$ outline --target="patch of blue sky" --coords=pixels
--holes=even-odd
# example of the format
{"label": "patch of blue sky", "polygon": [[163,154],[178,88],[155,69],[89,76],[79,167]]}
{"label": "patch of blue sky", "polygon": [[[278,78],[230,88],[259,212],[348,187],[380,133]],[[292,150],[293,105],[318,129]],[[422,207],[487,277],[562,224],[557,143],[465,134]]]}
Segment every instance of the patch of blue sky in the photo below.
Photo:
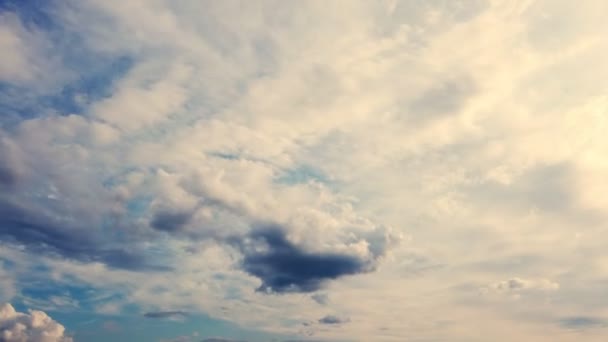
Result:
{"label": "patch of blue sky", "polygon": [[305,184],[310,182],[314,182],[321,183],[326,185],[331,183],[329,177],[320,170],[308,165],[301,165],[294,168],[285,170],[275,179],[275,183],[292,185],[297,184]]}
{"label": "patch of blue sky", "polygon": [[59,282],[35,280],[21,281],[19,295],[13,299],[12,303],[18,311],[26,311],[29,309],[45,311],[53,317],[59,314],[68,314],[75,313],[92,312],[99,301],[99,296],[95,296],[96,291],[90,286],[77,283],[79,282],[69,283],[63,281]]}
{"label": "patch of blue sky", "polygon": [[26,1],[20,0],[0,0],[0,11],[14,13],[19,16],[20,19],[24,26],[29,29],[33,29],[37,28],[49,31],[57,29],[59,26],[56,20],[54,20],[52,13],[56,1],[50,0],[30,0]]}
{"label": "patch of blue sky", "polygon": [[101,183],[105,189],[110,189],[120,185],[125,184],[129,175],[142,171],[146,170],[145,168],[127,167],[121,169],[106,177],[101,180]]}
{"label": "patch of blue sky", "polygon": [[[91,285],[82,282],[76,279],[62,279],[58,281],[49,281],[47,277],[44,281],[31,279],[27,281],[22,281],[20,285],[20,293],[12,302],[21,312],[30,309],[42,310],[48,313],[53,317],[60,315],[64,315],[69,316],[76,313],[79,315],[91,313],[90,317],[99,316],[94,313],[99,306],[109,302],[126,302],[126,298],[124,293],[115,289],[111,291],[99,289]],[[122,314],[133,315],[138,315],[140,310],[137,306],[131,304],[125,306]]]}
{"label": "patch of blue sky", "polygon": [[96,239],[99,239],[99,241],[123,241],[129,237],[124,229],[113,229],[118,226],[120,220],[114,215],[108,215],[101,218],[100,227],[101,229],[97,230],[97,234]]}
{"label": "patch of blue sky", "polygon": [[[4,269],[9,272],[13,270],[16,265],[16,263],[12,260],[5,258],[0,257],[0,267]],[[3,247],[1,243],[0,246],[1,249]]]}
{"label": "patch of blue sky", "polygon": [[121,78],[130,70],[134,63],[133,59],[124,56],[111,59],[104,58],[99,61],[99,65],[88,67],[87,73],[79,73],[78,77],[73,81],[64,86],[60,93],[43,99],[49,107],[57,109],[59,113],[72,114],[79,114],[83,112],[87,104],[108,97],[112,94],[113,86],[117,80]]}
{"label": "patch of blue sky", "polygon": [[57,91],[46,94],[38,94],[27,91],[19,85],[10,84],[6,82],[0,82],[0,110],[3,114],[0,118],[0,125],[7,125],[23,120],[52,115],[84,114],[89,104],[104,98],[109,97],[112,93],[115,82],[126,74],[134,64],[133,60],[128,57],[119,57],[110,60],[105,58],[99,61],[99,65],[83,68],[87,70],[76,70],[73,79]]}
{"label": "patch of blue sky", "polygon": [[138,196],[126,202],[126,206],[127,212],[130,218],[135,219],[140,218],[146,215],[154,198],[147,196]]}
{"label": "patch of blue sky", "polygon": [[53,305],[51,300],[53,297],[68,298],[84,305],[86,305],[86,299],[90,297],[90,292],[94,290],[90,287],[84,285],[50,282],[46,280],[43,282],[30,282],[30,284],[24,283],[21,288],[20,297],[23,299],[27,298],[42,302],[48,302],[48,305]]}
{"label": "patch of blue sky", "polygon": [[[235,324],[200,314],[190,315],[180,320],[158,319],[152,319],[144,317],[142,312],[137,315],[96,316],[88,315],[84,317],[74,314],[58,314],[53,317],[65,323],[66,328],[75,333],[74,337],[76,341],[104,342],[109,341],[123,342],[132,341],[156,341],[175,338],[179,336],[196,336],[196,340],[220,336],[226,338],[238,340],[246,340],[252,342],[266,342],[276,340],[286,340],[294,337],[270,334],[264,332],[242,328]],[[113,322],[111,329],[108,322]]]}
{"label": "patch of blue sky", "polygon": [[31,266],[30,270],[31,270],[33,274],[41,274],[44,272],[51,272],[52,268],[47,265],[43,264],[36,264],[32,266]]}
{"label": "patch of blue sky", "polygon": [[128,56],[104,54],[90,49],[79,33],[65,27],[60,14],[60,3],[55,1],[36,1],[0,0],[0,12],[11,12],[18,16],[25,30],[41,33],[52,48],[45,50],[45,59],[59,61],[55,67],[65,69],[56,75],[57,70],[52,70],[48,80],[41,79],[36,83],[51,85],[39,89],[30,85],[0,81],[0,126],[11,126],[23,120],[50,115],[84,114],[88,104],[110,96],[116,81],[124,76],[134,65],[134,59]]}
{"label": "patch of blue sky", "polygon": [[[196,333],[200,339],[217,336],[254,342],[289,339],[294,336],[276,335],[250,329],[246,329],[228,321],[212,318],[203,314],[189,314],[179,320],[161,319],[153,319],[144,317],[145,310],[136,304],[128,303],[127,298],[118,291],[112,291],[111,295],[106,291],[101,291],[91,286],[77,282],[67,284],[65,279],[61,282],[53,282],[24,284],[18,299],[14,301],[14,305],[20,312],[29,309],[41,309],[60,322],[72,333],[77,341],[156,341]],[[113,314],[96,313],[95,308],[107,302],[122,302],[121,311]],[[70,308],[54,306],[53,298],[61,298],[70,299],[79,304]],[[109,322],[113,323],[110,327]]]}

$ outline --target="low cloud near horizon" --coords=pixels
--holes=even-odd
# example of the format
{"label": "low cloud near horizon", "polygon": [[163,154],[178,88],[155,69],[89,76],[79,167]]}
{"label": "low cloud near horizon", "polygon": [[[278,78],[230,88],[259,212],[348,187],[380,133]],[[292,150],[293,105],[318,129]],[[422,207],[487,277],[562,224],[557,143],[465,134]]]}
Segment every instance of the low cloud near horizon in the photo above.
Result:
{"label": "low cloud near horizon", "polygon": [[0,306],[0,341],[7,342],[73,342],[72,338],[64,335],[65,331],[64,326],[55,321],[44,312],[37,310],[31,310],[27,313],[17,312],[11,304],[5,303]]}

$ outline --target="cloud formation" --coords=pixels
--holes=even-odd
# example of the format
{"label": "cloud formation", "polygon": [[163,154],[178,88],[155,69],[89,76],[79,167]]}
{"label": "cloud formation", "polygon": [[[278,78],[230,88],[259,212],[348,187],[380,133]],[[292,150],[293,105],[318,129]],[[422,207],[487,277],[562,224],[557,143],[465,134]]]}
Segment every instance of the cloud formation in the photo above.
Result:
{"label": "cloud formation", "polygon": [[514,293],[526,291],[555,291],[559,289],[559,284],[551,281],[547,279],[524,279],[516,277],[510,279],[491,284],[491,285],[484,289],[495,291],[499,293]]}
{"label": "cloud formation", "polygon": [[143,314],[144,317],[149,318],[171,319],[182,319],[186,317],[188,317],[188,313],[187,313],[183,311],[157,311],[153,312],[147,312]]}
{"label": "cloud formation", "polygon": [[46,313],[36,310],[31,310],[27,313],[17,312],[11,304],[6,303],[0,306],[0,340],[7,342],[72,342],[72,338],[65,335],[65,328],[60,324],[49,317]]}
{"label": "cloud formation", "polygon": [[373,270],[375,260],[365,260],[353,255],[332,253],[321,253],[309,252],[295,245],[287,239],[286,232],[279,226],[265,226],[258,228],[250,234],[249,238],[244,242],[239,241],[238,245],[244,255],[242,266],[244,270],[263,281],[257,291],[282,293],[289,292],[313,292],[321,289],[325,282],[345,276],[368,272]]}
{"label": "cloud formation", "polygon": [[[588,325],[603,320],[608,259],[605,247],[607,148],[608,30],[606,1],[512,0],[415,1],[411,0],[281,2],[277,1],[64,1],[36,2],[0,0],[0,230],[0,296],[7,301],[28,301],[96,314],[130,314],[156,308],[179,308],[191,313],[280,336],[277,340],[302,338],[387,341],[422,340],[474,340],[473,332],[493,340],[572,341],[567,325]],[[577,339],[604,341],[601,324],[592,329],[579,329]],[[326,313],[340,313],[358,324],[323,324]],[[150,319],[181,316],[168,312],[148,312]]]}
{"label": "cloud formation", "polygon": [[332,315],[328,315],[318,320],[319,324],[330,325],[337,325],[349,322],[349,318],[341,318],[337,316]]}

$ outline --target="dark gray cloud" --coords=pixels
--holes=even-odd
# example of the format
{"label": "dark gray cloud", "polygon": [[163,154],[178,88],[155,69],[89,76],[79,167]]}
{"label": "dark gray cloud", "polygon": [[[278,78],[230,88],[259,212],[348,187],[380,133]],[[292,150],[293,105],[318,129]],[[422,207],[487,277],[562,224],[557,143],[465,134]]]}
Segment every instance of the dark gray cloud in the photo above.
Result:
{"label": "dark gray cloud", "polygon": [[236,340],[223,338],[217,337],[214,337],[210,338],[206,338],[200,341],[201,342],[245,342],[247,341],[241,340]]}
{"label": "dark gray cloud", "polygon": [[79,225],[70,220],[60,220],[55,217],[59,215],[52,215],[39,208],[28,208],[11,201],[0,198],[0,238],[6,242],[20,244],[34,252],[86,262],[101,262],[111,267],[134,270],[163,270],[167,267],[153,265],[144,258],[144,253],[137,250],[133,244],[123,246],[112,240],[105,240],[94,233],[95,229],[88,229],[84,223]]}
{"label": "dark gray cloud", "polygon": [[565,328],[578,330],[581,329],[594,328],[601,327],[605,327],[608,325],[606,321],[602,319],[594,317],[586,316],[573,316],[571,317],[567,317],[559,320],[559,325]]}
{"label": "dark gray cloud", "polygon": [[249,235],[249,239],[233,241],[244,255],[242,266],[245,271],[261,280],[262,284],[257,291],[281,293],[292,292],[313,292],[319,290],[326,281],[373,270],[372,261],[364,260],[351,255],[332,253],[315,253],[309,252],[289,241],[281,227],[273,225],[257,228]]}
{"label": "dark gray cloud", "polygon": [[319,324],[332,325],[336,325],[346,323],[350,320],[347,318],[343,318],[332,315],[328,315],[318,320]]}
{"label": "dark gray cloud", "polygon": [[170,211],[160,211],[155,214],[150,224],[153,228],[169,232],[175,232],[181,230],[185,225],[189,223],[192,217],[192,213],[183,211],[178,212]]}
{"label": "dark gray cloud", "polygon": [[182,311],[159,311],[157,312],[145,312],[143,316],[147,318],[164,319],[184,318],[188,317],[189,313]]}

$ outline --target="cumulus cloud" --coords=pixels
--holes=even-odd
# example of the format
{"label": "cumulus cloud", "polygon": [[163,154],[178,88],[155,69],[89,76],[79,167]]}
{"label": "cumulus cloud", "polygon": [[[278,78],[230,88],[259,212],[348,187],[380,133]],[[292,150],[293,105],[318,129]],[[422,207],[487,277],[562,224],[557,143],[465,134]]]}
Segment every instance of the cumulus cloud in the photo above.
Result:
{"label": "cumulus cloud", "polygon": [[244,255],[242,266],[244,270],[260,279],[262,284],[257,291],[282,293],[286,292],[312,292],[320,289],[326,281],[349,275],[373,271],[375,260],[366,260],[354,255],[331,253],[321,253],[309,252],[289,241],[284,230],[278,226],[267,226],[258,228],[250,234],[249,239],[244,241],[238,241],[238,246],[242,251]]}
{"label": "cumulus cloud", "polygon": [[11,304],[5,303],[0,308],[0,340],[8,342],[71,342],[72,338],[65,335],[65,330],[64,326],[55,321],[44,312],[36,310],[31,310],[27,313],[16,312]]}

